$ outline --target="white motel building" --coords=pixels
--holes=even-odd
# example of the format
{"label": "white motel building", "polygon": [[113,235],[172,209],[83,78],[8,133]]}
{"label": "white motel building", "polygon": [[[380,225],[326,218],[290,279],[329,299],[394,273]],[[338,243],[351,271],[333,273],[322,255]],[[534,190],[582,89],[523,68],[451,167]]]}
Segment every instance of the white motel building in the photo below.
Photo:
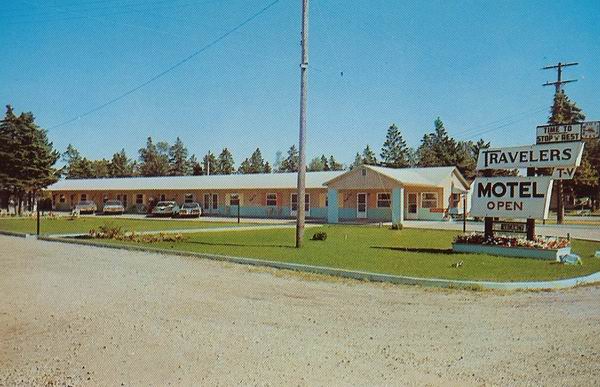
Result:
{"label": "white motel building", "polygon": [[[453,214],[463,212],[462,194],[468,192],[470,186],[456,167],[406,168],[398,169],[364,165],[347,171],[306,172],[306,216],[310,219],[332,223],[343,221],[384,221],[398,223],[404,219],[441,220]],[[143,177],[88,179],[64,179],[50,186],[47,190],[51,193],[54,210],[71,210],[80,201],[95,201],[100,211],[107,200],[120,199],[129,213],[144,213],[154,203],[163,200],[174,200],[180,204],[186,202],[199,202],[203,209],[203,215],[226,216],[237,216],[239,207],[240,216],[258,218],[290,218],[296,215],[298,198],[296,191],[297,173],[274,173],[270,174],[241,174],[227,175]]]}

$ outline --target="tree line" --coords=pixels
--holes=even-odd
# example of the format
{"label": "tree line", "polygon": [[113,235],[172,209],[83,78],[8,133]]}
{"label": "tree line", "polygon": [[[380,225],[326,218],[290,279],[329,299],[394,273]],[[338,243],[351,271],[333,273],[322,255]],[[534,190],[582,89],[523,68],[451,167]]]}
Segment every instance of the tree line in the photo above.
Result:
{"label": "tree line", "polygon": [[[189,155],[189,151],[179,136],[171,146],[165,141],[156,142],[148,136],[145,147],[139,149],[137,160],[130,159],[123,148],[109,159],[91,160],[81,155],[79,151],[70,143],[61,158],[65,164],[61,172],[66,179],[144,176],[146,177],[157,176],[216,175],[298,172],[299,152],[294,144],[290,147],[285,158],[277,151],[275,164],[273,166],[263,158],[261,150],[257,148],[250,156],[245,158],[237,168],[232,153],[226,146],[217,156],[211,150],[199,160],[195,154]],[[344,165],[336,161],[333,155],[328,157],[322,155],[311,160],[308,171],[317,171],[344,170]]]}

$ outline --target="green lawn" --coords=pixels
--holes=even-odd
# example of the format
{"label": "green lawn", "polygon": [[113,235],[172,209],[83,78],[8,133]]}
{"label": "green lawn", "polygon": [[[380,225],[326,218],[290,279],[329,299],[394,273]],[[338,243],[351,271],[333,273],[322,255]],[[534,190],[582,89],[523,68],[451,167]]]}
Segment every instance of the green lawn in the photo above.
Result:
{"label": "green lawn", "polygon": [[[90,230],[107,223],[122,227],[126,230],[139,232],[146,231],[216,227],[235,226],[239,225],[235,222],[213,222],[198,220],[183,221],[164,219],[157,220],[147,219],[133,219],[95,216],[93,217],[82,217],[72,220],[66,217],[45,219],[41,219],[41,234],[48,234],[75,233],[86,233]],[[0,230],[6,231],[26,233],[36,233],[36,218],[7,218],[0,218]]]}
{"label": "green lawn", "polygon": [[[593,257],[595,251],[600,249],[600,242],[587,242],[574,240],[573,251],[582,257],[583,266],[569,266],[539,260],[512,258],[470,254],[455,254],[450,252],[452,239],[459,232],[418,229],[406,229],[399,231],[367,226],[324,226],[306,229],[306,240],[304,249],[294,249],[294,230],[290,229],[205,233],[189,234],[187,240],[175,243],[156,243],[148,246],[158,248],[217,254],[305,264],[408,276],[437,278],[507,281],[534,280],[544,280],[574,277],[600,271],[600,258]],[[329,238],[325,241],[310,241],[310,237],[317,231],[326,231]],[[462,260],[465,264],[459,268],[452,268],[452,264]],[[125,243],[115,241],[109,243]]]}

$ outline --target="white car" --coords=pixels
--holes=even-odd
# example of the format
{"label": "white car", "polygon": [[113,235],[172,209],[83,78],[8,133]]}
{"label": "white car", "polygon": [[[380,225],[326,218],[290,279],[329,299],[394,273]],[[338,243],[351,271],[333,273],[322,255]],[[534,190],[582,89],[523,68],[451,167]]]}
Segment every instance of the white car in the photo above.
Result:
{"label": "white car", "polygon": [[181,207],[179,211],[179,217],[200,217],[202,212],[201,208],[199,204],[195,202],[191,202],[193,203],[184,203]]}
{"label": "white car", "polygon": [[151,215],[156,217],[161,216],[169,216],[173,217],[178,215],[180,209],[178,205],[175,201],[159,201],[156,205],[151,211]]}
{"label": "white car", "polygon": [[81,214],[85,213],[89,213],[93,214],[97,211],[97,207],[95,203],[92,201],[80,201],[75,207],[75,211]]}
{"label": "white car", "polygon": [[117,214],[122,215],[125,211],[124,207],[121,201],[119,200],[110,200],[105,203],[104,202],[103,210],[103,214],[107,215],[112,214]]}

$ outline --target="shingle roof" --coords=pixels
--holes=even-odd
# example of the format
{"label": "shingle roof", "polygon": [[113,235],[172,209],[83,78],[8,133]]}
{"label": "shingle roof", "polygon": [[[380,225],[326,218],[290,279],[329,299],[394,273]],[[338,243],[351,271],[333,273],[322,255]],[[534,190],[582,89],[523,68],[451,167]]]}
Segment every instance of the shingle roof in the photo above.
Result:
{"label": "shingle roof", "polygon": [[369,168],[389,177],[405,184],[411,184],[439,186],[445,182],[456,168],[455,166],[435,167],[409,168],[391,168],[375,166],[366,166]]}
{"label": "shingle roof", "polygon": [[[75,179],[63,179],[48,187],[48,191],[77,191],[86,190],[90,191],[101,190],[171,190],[234,189],[292,189],[297,187],[297,173],[274,173],[270,174],[249,174],[194,176],[135,177],[121,178]],[[306,188],[324,188],[324,183],[345,172],[343,171],[328,171],[326,172],[307,172],[306,177]]]}

